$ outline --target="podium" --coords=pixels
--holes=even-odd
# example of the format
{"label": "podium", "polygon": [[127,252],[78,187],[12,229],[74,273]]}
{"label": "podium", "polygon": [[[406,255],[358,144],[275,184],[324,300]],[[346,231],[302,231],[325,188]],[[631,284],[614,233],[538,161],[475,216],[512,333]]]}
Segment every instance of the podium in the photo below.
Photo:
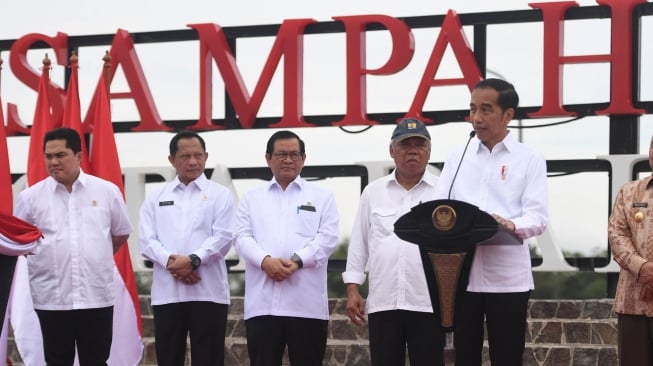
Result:
{"label": "podium", "polygon": [[462,201],[444,199],[421,203],[413,208],[395,222],[394,231],[399,238],[418,245],[434,313],[439,311],[441,324],[446,333],[446,343],[444,351],[444,360],[446,365],[453,365],[455,358],[455,350],[453,344],[454,319],[456,299],[466,288],[474,252],[477,245],[494,245],[521,244],[521,240],[499,226],[497,222],[491,215],[475,206]]}

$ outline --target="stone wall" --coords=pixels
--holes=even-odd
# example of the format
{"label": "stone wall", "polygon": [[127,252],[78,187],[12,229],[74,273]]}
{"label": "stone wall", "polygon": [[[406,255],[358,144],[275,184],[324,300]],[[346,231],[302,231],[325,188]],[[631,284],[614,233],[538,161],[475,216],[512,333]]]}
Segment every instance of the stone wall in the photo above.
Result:
{"label": "stone wall", "polygon": [[[615,315],[611,310],[612,304],[611,298],[601,300],[531,300],[529,307],[529,317],[524,358],[524,366],[611,365],[617,365],[617,323]],[[331,313],[328,344],[324,365],[335,366],[363,366],[369,364],[369,357],[366,327],[357,327],[350,323],[345,314],[346,299],[333,299],[329,302]],[[226,366],[249,365],[246,345],[242,298],[233,298],[229,313],[226,346]],[[149,297],[141,296],[141,305],[143,312],[143,328],[145,348],[141,366],[156,366],[153,333],[153,325]],[[23,365],[10,337],[9,353],[16,366]],[[490,365],[485,351],[484,365]],[[286,359],[283,365],[289,365]]]}

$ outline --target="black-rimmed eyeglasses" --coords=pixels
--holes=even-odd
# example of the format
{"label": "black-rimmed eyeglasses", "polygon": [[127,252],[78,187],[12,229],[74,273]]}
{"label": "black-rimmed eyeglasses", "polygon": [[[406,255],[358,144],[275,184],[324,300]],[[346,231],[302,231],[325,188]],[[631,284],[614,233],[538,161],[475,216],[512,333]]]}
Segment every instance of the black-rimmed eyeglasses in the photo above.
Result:
{"label": "black-rimmed eyeglasses", "polygon": [[274,159],[282,161],[287,159],[289,158],[293,161],[297,161],[302,159],[304,155],[299,152],[275,152],[271,154]]}

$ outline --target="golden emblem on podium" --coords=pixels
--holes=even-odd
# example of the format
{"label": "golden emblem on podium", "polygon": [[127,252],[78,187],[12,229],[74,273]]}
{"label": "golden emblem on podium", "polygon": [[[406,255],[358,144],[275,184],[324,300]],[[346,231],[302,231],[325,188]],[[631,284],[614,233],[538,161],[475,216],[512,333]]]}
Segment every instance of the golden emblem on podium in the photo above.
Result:
{"label": "golden emblem on podium", "polygon": [[446,205],[439,205],[433,210],[432,215],[432,223],[435,228],[441,231],[447,231],[451,229],[455,226],[456,222],[456,213],[454,209],[450,206]]}

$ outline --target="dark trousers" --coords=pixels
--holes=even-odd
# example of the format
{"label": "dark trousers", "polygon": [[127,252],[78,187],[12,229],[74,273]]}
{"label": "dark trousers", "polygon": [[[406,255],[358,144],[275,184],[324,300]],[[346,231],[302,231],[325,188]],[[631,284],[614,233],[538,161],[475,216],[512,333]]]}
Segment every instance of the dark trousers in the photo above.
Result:
{"label": "dark trousers", "polygon": [[224,350],[228,305],[202,301],[193,301],[152,306],[154,319],[154,325],[157,360],[157,366],[183,366],[185,362],[187,338],[190,335],[191,364],[195,366],[207,366],[224,365]]}
{"label": "dark trousers", "polygon": [[619,364],[623,366],[648,366],[653,365],[653,318],[642,315],[638,315],[618,314],[618,342]]}
{"label": "dark trousers", "polygon": [[270,366],[281,365],[284,352],[287,345],[290,364],[296,366],[322,366],[326,346],[328,327],[328,321],[326,320],[292,317],[274,316],[260,316],[246,320],[247,345],[250,359],[250,366]]}
{"label": "dark trousers", "polygon": [[481,365],[484,331],[484,320],[486,324],[491,365],[512,366],[522,365],[525,345],[525,337],[527,318],[527,310],[530,291],[518,293],[475,293],[465,291],[456,303],[454,345],[456,350],[456,365],[465,366]]}
{"label": "dark trousers", "polygon": [[0,254],[0,334],[2,331],[3,325],[13,278],[17,258],[14,256],[8,256]]}
{"label": "dark trousers", "polygon": [[80,366],[106,366],[110,353],[112,338],[113,314],[113,307],[59,311],[41,310],[36,311],[40,324],[43,341],[45,361],[48,366],[73,366],[76,346]]}
{"label": "dark trousers", "polygon": [[407,350],[411,366],[424,366],[443,365],[443,348],[445,344],[445,336],[440,324],[438,314],[401,310],[393,310],[372,313],[368,314],[368,319],[371,366],[397,366],[405,364]]}

